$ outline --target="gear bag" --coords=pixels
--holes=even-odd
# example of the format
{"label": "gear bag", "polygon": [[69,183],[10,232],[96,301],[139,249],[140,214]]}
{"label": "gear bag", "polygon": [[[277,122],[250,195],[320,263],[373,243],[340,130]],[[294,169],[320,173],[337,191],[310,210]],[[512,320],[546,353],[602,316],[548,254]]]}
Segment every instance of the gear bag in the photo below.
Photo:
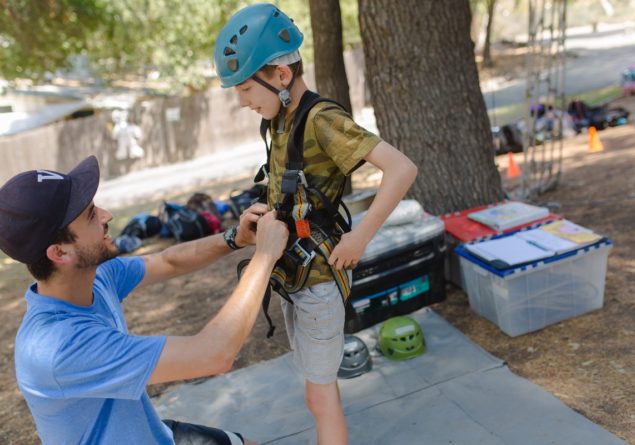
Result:
{"label": "gear bag", "polygon": [[146,213],[140,213],[131,218],[130,220],[122,230],[120,235],[135,236],[141,239],[143,239],[157,235],[160,232],[162,224],[161,220],[157,217]]}
{"label": "gear bag", "polygon": [[262,184],[256,184],[249,189],[241,191],[239,190],[234,190],[230,193],[229,206],[232,216],[238,220],[242,212],[256,202],[266,203],[267,199],[267,186]]}
{"label": "gear bag", "polygon": [[194,240],[212,234],[211,228],[205,218],[199,212],[187,208],[178,204],[169,202],[164,202],[162,216],[165,225],[176,240],[180,242]]}

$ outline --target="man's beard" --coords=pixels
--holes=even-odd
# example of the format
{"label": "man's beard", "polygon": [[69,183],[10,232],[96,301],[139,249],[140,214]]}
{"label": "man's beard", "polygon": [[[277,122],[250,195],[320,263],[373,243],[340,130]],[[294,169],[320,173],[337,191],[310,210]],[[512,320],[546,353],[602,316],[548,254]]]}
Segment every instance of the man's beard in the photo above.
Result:
{"label": "man's beard", "polygon": [[103,243],[90,247],[82,248],[78,248],[76,252],[78,259],[76,267],[79,269],[89,268],[97,266],[108,260],[117,257],[119,252],[114,245],[111,250],[105,243]]}

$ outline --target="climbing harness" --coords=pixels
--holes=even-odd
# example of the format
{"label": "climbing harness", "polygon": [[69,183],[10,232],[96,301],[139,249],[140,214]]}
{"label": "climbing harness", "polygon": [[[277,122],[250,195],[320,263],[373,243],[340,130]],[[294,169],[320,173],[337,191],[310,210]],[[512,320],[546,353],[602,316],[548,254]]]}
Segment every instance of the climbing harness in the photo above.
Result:
{"label": "climbing harness", "polygon": [[[305,91],[297,108],[287,144],[287,164],[282,176],[281,189],[281,198],[274,208],[277,212],[278,219],[286,223],[292,236],[290,244],[285,251],[282,259],[278,262],[271,275],[270,284],[263,301],[263,309],[270,327],[267,334],[268,338],[272,336],[275,328],[268,313],[268,309],[272,289],[288,302],[293,303],[289,295],[300,291],[306,284],[313,261],[317,254],[328,260],[340,236],[351,230],[351,215],[342,201],[343,185],[339,191],[335,203],[331,202],[322,191],[314,187],[308,182],[303,170],[304,132],[308,115],[311,109],[320,102],[329,102],[340,105],[311,91]],[[267,140],[267,132],[270,127],[270,121],[263,118],[260,129],[267,151],[267,162],[259,170],[254,181],[259,182],[268,177],[271,152],[271,145]],[[344,301],[350,296],[350,277],[346,271],[329,266],[334,280]],[[250,260],[242,260],[237,267],[240,276]],[[290,262],[295,269],[292,279],[288,280],[287,269]],[[320,204],[319,208],[315,208],[308,197],[314,197]],[[340,212],[340,208],[344,209],[346,217]]]}

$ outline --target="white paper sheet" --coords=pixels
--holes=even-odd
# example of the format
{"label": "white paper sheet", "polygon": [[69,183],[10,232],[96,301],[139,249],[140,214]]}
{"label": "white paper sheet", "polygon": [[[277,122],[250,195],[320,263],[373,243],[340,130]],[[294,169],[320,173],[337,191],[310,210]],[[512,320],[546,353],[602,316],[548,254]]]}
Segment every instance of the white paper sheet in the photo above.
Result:
{"label": "white paper sheet", "polygon": [[555,254],[563,253],[580,247],[580,245],[555,235],[539,228],[520,232],[515,235],[543,249],[551,251]]}
{"label": "white paper sheet", "polygon": [[517,236],[511,236],[493,240],[485,241],[475,244],[465,246],[467,250],[489,262],[500,261],[510,266],[540,260],[554,255],[553,251],[547,250],[539,247]]}

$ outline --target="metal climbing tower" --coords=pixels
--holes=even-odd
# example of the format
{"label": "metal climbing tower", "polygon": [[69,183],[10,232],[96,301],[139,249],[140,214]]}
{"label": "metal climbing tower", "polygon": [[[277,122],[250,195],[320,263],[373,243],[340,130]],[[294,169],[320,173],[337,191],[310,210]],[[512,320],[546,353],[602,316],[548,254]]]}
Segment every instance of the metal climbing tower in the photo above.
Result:
{"label": "metal climbing tower", "polygon": [[527,71],[527,84],[525,102],[526,108],[524,139],[524,157],[521,186],[517,193],[519,198],[531,199],[556,187],[559,181],[562,170],[563,128],[566,111],[564,81],[565,83],[565,49],[567,0],[528,0],[529,11],[526,65]]}

